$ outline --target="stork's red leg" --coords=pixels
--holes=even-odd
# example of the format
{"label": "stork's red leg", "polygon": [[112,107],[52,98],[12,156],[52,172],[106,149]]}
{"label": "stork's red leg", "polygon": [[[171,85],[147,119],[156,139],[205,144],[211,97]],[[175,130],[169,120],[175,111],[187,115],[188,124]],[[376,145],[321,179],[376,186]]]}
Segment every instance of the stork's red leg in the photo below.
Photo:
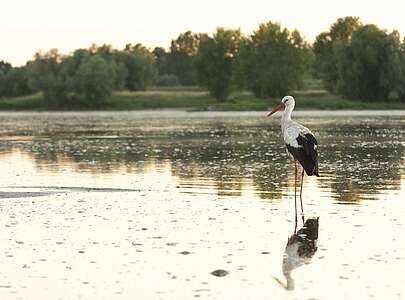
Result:
{"label": "stork's red leg", "polygon": [[297,201],[296,197],[297,181],[297,176],[298,178],[297,169],[297,162],[298,161],[294,160],[295,170],[295,178],[294,193],[295,209],[295,228],[294,232],[296,232],[298,219],[297,216]]}
{"label": "stork's red leg", "polygon": [[304,173],[304,169],[302,170],[301,179],[300,194],[300,199],[301,207],[302,217],[303,223],[305,223],[304,216],[303,206],[302,195],[303,183]]}

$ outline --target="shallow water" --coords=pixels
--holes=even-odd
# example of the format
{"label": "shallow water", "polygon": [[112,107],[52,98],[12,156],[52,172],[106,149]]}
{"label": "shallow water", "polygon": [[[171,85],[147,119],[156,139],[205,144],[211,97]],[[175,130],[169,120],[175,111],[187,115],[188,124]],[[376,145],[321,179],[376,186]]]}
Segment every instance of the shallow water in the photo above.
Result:
{"label": "shallow water", "polygon": [[282,143],[278,118],[265,119],[263,113],[191,113],[175,111],[148,112],[17,113],[0,113],[0,208],[2,229],[0,233],[0,299],[189,299],[194,298],[221,299],[362,299],[366,298],[405,299],[405,244],[402,237],[404,233],[405,197],[405,111],[296,112],[296,120],[311,128],[318,138],[320,157],[320,178],[304,177],[304,207],[306,217],[319,217],[319,236],[315,253],[290,273],[294,283],[293,291],[283,288],[287,281],[283,273],[283,257],[288,238],[294,233],[294,169]]}

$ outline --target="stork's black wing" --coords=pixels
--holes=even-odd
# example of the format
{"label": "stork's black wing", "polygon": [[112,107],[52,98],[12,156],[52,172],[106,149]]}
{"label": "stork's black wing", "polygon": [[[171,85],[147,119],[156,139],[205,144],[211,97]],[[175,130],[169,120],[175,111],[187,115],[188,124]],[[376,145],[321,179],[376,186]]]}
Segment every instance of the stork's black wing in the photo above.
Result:
{"label": "stork's black wing", "polygon": [[298,160],[308,175],[310,176],[314,175],[319,176],[318,165],[318,157],[317,146],[318,144],[316,139],[310,132],[305,134],[299,134],[296,139],[299,146],[299,148],[294,147],[290,145],[286,144],[288,150],[293,156],[297,160]]}

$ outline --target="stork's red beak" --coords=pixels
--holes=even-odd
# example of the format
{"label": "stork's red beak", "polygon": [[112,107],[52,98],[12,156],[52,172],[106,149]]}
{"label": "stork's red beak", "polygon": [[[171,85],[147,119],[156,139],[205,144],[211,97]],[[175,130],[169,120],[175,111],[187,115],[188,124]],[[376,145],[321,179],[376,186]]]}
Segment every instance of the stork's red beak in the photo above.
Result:
{"label": "stork's red beak", "polygon": [[284,103],[280,103],[279,105],[275,107],[272,111],[267,114],[267,117],[269,117],[274,114],[274,113],[278,111],[286,109],[285,108],[285,107]]}

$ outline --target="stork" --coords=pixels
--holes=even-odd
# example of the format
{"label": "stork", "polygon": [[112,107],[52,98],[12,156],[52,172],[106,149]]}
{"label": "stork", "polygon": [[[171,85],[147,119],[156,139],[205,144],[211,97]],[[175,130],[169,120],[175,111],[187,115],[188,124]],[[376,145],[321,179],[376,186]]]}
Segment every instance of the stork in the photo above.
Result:
{"label": "stork", "polygon": [[297,226],[297,187],[297,176],[298,178],[297,161],[302,167],[300,193],[300,198],[302,218],[304,223],[304,215],[302,197],[303,180],[304,176],[304,170],[309,177],[314,175],[319,177],[318,164],[317,140],[311,131],[307,128],[291,119],[291,115],[295,105],[295,99],[291,96],[285,96],[282,100],[280,104],[267,114],[267,118],[279,111],[284,109],[281,120],[281,127],[283,138],[287,148],[288,153],[293,157],[295,168],[295,187],[294,191],[295,209],[295,222]]}

